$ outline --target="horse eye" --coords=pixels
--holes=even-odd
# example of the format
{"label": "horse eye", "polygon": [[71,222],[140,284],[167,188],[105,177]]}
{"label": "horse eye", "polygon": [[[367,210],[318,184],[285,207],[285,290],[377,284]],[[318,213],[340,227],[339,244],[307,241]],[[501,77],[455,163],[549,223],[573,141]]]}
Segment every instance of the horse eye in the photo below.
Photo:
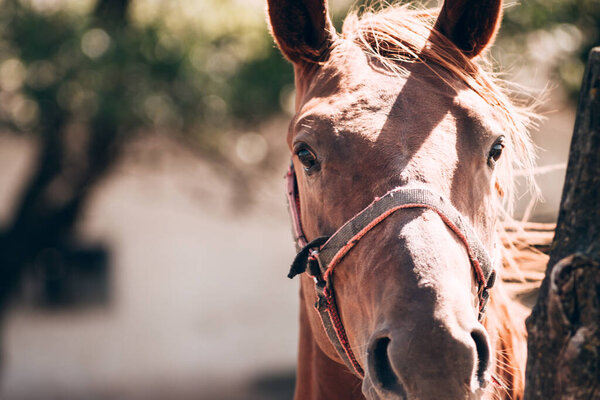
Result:
{"label": "horse eye", "polygon": [[505,146],[504,142],[504,138],[502,135],[492,146],[489,153],[488,160],[488,164],[492,167],[493,167],[500,157]]}
{"label": "horse eye", "polygon": [[302,148],[296,152],[296,154],[298,158],[303,165],[304,167],[307,172],[313,168],[317,165],[317,160],[315,155],[309,150],[305,148]]}

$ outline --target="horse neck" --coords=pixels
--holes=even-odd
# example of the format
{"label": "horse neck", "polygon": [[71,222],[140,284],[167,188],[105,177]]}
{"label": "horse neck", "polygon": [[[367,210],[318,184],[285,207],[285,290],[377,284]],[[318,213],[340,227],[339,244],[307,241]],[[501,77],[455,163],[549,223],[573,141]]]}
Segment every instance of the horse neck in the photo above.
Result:
{"label": "horse neck", "polygon": [[364,400],[361,390],[361,380],[350,372],[347,367],[329,358],[320,348],[313,335],[308,318],[307,312],[315,312],[311,310],[306,310],[305,302],[301,298],[300,305],[300,329],[298,363],[298,367],[296,379],[295,400],[314,400],[327,399]]}

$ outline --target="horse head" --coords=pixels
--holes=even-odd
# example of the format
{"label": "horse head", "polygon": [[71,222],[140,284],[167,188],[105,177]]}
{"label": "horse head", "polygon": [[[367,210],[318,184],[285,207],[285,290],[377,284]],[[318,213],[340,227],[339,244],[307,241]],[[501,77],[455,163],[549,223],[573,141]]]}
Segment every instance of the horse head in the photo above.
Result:
{"label": "horse head", "polygon": [[[350,398],[359,386],[364,396],[371,399],[477,399],[486,391],[496,364],[496,338],[484,326],[482,293],[490,283],[490,270],[482,278],[479,257],[473,255],[472,240],[476,241],[493,269],[499,263],[495,231],[502,170],[508,168],[507,153],[515,154],[527,142],[514,133],[517,124],[509,115],[508,101],[474,62],[493,40],[501,18],[501,0],[446,0],[440,12],[416,11],[403,6],[347,17],[342,34],[337,33],[329,17],[326,0],[268,0],[268,12],[273,35],[282,53],[292,62],[295,71],[296,109],[286,137],[292,157],[295,193],[290,206],[297,208],[299,231],[308,240],[331,236],[363,210],[369,211],[383,196],[415,189],[442,200],[440,207],[417,203],[362,222],[360,236],[351,237],[335,249],[335,271],[330,261],[311,272],[310,257],[321,250],[324,240],[303,252],[309,273],[301,275],[301,314],[300,363],[296,393],[298,398],[336,397]],[[335,304],[327,323],[315,308],[320,283]],[[342,395],[322,386],[336,385],[337,375],[351,387]],[[339,340],[332,341],[331,328]]]}

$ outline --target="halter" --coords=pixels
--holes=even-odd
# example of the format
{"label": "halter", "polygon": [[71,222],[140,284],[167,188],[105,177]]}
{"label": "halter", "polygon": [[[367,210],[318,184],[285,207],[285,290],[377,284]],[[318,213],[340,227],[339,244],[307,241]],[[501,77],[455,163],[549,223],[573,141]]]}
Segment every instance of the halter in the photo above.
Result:
{"label": "halter", "polygon": [[288,277],[292,278],[306,271],[314,279],[317,296],[315,308],[319,313],[324,329],[337,352],[349,369],[355,372],[360,378],[364,378],[364,372],[353,353],[336,305],[333,283],[334,268],[362,237],[378,224],[398,210],[414,208],[425,208],[436,212],[444,222],[464,244],[478,284],[479,312],[479,321],[483,318],[489,295],[489,290],[494,284],[496,275],[490,256],[473,229],[450,202],[444,197],[424,188],[409,188],[397,187],[387,192],[384,196],[375,198],[373,202],[340,227],[333,235],[320,237],[308,242],[304,234],[300,217],[300,207],[295,170],[291,162],[287,175],[287,195],[289,208],[293,224],[293,232],[298,253],[293,261]]}

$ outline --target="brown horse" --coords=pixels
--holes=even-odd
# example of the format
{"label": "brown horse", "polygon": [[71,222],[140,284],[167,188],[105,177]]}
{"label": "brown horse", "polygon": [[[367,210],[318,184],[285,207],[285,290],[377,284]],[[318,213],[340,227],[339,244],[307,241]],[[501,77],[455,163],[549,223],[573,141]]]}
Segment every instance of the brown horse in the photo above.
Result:
{"label": "brown horse", "polygon": [[[493,279],[492,268],[502,277],[502,244],[497,234],[498,218],[510,201],[513,168],[531,171],[534,155],[526,127],[532,113],[514,104],[497,79],[487,72],[484,51],[494,39],[501,17],[501,0],[446,0],[440,12],[396,6],[350,14],[345,21],[342,34],[338,34],[329,19],[326,0],[268,0],[268,11],[273,35],[283,54],[294,64],[297,108],[287,136],[294,164],[289,174],[290,202],[300,251],[290,276],[301,273],[300,339],[296,399],[430,399],[521,398],[525,353],[522,317],[499,283],[490,292],[490,303],[484,307]],[[330,258],[323,255],[333,247]]]}

